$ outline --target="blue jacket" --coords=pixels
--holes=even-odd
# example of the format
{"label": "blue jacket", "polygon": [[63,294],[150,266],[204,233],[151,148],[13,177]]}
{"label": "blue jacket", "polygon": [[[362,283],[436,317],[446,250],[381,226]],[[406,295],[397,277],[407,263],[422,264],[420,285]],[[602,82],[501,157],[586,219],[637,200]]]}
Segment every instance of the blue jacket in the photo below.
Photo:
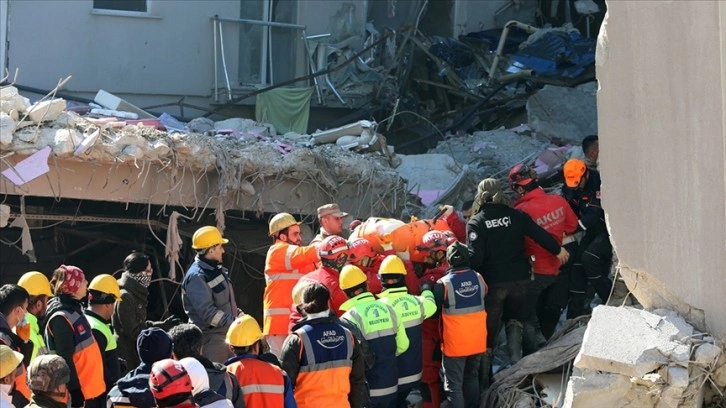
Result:
{"label": "blue jacket", "polygon": [[186,274],[182,284],[182,301],[184,309],[190,321],[206,333],[213,332],[225,333],[238,314],[232,283],[227,269],[220,265],[213,266],[206,260],[197,256]]}
{"label": "blue jacket", "polygon": [[152,364],[142,362],[139,366],[117,381],[116,384],[108,393],[107,399],[109,407],[152,407],[157,405],[149,386],[149,381]]}

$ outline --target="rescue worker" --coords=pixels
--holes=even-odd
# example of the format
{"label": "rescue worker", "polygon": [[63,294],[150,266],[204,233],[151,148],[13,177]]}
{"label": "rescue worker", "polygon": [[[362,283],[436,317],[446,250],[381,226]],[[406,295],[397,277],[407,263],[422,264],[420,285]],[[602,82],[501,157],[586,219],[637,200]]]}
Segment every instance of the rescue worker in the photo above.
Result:
{"label": "rescue worker", "polygon": [[375,362],[371,368],[366,370],[366,377],[368,384],[370,401],[367,406],[373,408],[385,408],[395,406],[398,388],[398,372],[396,358],[409,348],[409,340],[401,321],[392,307],[382,302],[376,300],[372,293],[367,291],[367,277],[357,266],[347,265],[341,271],[339,284],[349,299],[341,306],[341,310],[345,311],[341,318],[357,326],[368,343],[375,357]]}
{"label": "rescue worker", "polygon": [[[46,315],[48,301],[53,295],[49,280],[42,272],[32,271],[22,275],[17,284],[26,290],[30,296],[28,304],[26,319],[27,324],[23,326],[16,326],[16,332],[21,338],[28,339],[32,342],[33,346],[30,361],[39,355],[47,354],[47,348],[43,339],[43,335],[40,331],[39,322],[44,320]],[[27,333],[25,336],[20,333]]]}
{"label": "rescue worker", "polygon": [[106,390],[104,375],[103,359],[98,344],[93,335],[90,323],[83,312],[81,300],[87,295],[88,283],[82,270],[76,266],[62,265],[54,271],[50,282],[54,290],[55,297],[49,301],[45,329],[45,339],[49,352],[59,355],[64,358],[70,369],[71,373],[68,387],[71,398],[71,406],[76,407],[84,406],[85,401],[93,399],[103,394]]}
{"label": "rescue worker", "polygon": [[86,401],[86,408],[95,407],[106,407],[106,399],[107,393],[121,376],[121,370],[115,333],[111,323],[111,319],[116,301],[121,301],[120,289],[116,280],[113,276],[106,274],[100,274],[95,277],[88,286],[88,298],[89,308],[85,310],[85,314],[91,327],[93,335],[100,349],[103,361],[104,381],[106,385],[105,392],[95,399]]}
{"label": "rescue worker", "polygon": [[142,330],[151,327],[158,327],[163,330],[167,330],[182,322],[177,317],[171,316],[163,321],[147,321],[148,289],[151,282],[153,271],[152,265],[148,256],[140,252],[134,251],[123,260],[123,272],[117,281],[120,288],[121,297],[122,301],[116,303],[111,321],[117,336],[117,347],[124,366],[121,371],[125,372],[141,364],[137,352],[137,339]]}
{"label": "rescue worker", "polygon": [[446,221],[447,224],[451,230],[454,234],[457,240],[464,242],[466,239],[466,223],[468,219],[464,220],[462,215],[455,211],[454,207],[450,205],[444,205],[440,207],[440,211],[443,211],[441,218]]}
{"label": "rescue worker", "polygon": [[198,327],[192,324],[185,323],[172,328],[169,332],[173,345],[173,354],[175,359],[179,360],[190,357],[196,359],[205,368],[208,378],[210,389],[230,400],[235,408],[245,408],[245,403],[241,389],[236,377],[232,374],[228,372],[225,365],[221,363],[213,362],[201,355],[203,340],[203,333]]}
{"label": "rescue worker", "polygon": [[584,161],[586,165],[589,169],[597,171],[598,167],[599,151],[599,142],[598,135],[591,135],[584,137],[581,143],[582,151],[584,155]]}
{"label": "rescue worker", "polygon": [[70,379],[70,369],[64,359],[57,355],[41,355],[34,359],[28,368],[27,383],[32,392],[31,401],[25,408],[66,408],[69,401],[69,394],[67,386]]}
{"label": "rescue worker", "polygon": [[[561,313],[567,305],[568,292],[567,281],[558,276],[561,265],[557,257],[538,245],[531,238],[525,237],[525,255],[529,258],[533,258],[532,266],[533,278],[527,294],[528,304],[531,308],[529,321],[524,323],[524,346],[530,353],[538,350],[554,332]],[[547,194],[539,185],[536,172],[526,164],[518,164],[511,169],[508,176],[510,187],[519,197],[514,204],[514,208],[522,211],[530,216],[537,224],[548,232],[561,246],[566,246],[562,239],[567,235],[571,235],[577,229],[578,221],[577,217],[568,204],[561,196],[554,194]]]}
{"label": "rescue worker", "polygon": [[108,393],[107,402],[107,407],[151,407],[155,406],[154,396],[149,387],[149,379],[153,364],[160,361],[171,358],[173,349],[171,338],[163,329],[152,327],[142,330],[137,340],[137,350],[141,363],[120,379],[116,383]]}
{"label": "rescue worker", "polygon": [[266,284],[263,297],[263,331],[271,353],[279,358],[283,342],[287,336],[290,311],[292,304],[291,295],[293,287],[303,275],[314,270],[319,259],[316,246],[301,246],[300,222],[296,221],[294,217],[287,213],[281,213],[274,216],[269,222],[269,235],[273,238],[274,242],[267,252],[264,269]]}
{"label": "rescue worker", "polygon": [[282,350],[282,367],[290,378],[294,391],[295,400],[300,408],[334,407],[339,408],[362,408],[367,400],[367,393],[365,379],[365,364],[361,353],[351,332],[336,322],[329,309],[330,293],[324,284],[314,283],[304,287],[300,309],[306,316],[293,327],[293,332],[287,337]]}
{"label": "rescue worker", "polygon": [[200,362],[193,358],[188,357],[178,360],[185,369],[190,377],[192,384],[192,400],[198,407],[205,408],[233,408],[232,402],[219,393],[210,389],[209,378],[205,369]]}
{"label": "rescue worker", "polygon": [[511,364],[515,364],[522,356],[522,342],[523,322],[528,321],[530,309],[527,305],[527,292],[531,279],[531,268],[524,254],[524,238],[528,236],[551,253],[557,256],[561,263],[566,262],[569,255],[548,232],[540,227],[526,214],[509,206],[509,200],[505,197],[498,180],[489,178],[480,182],[474,205],[474,215],[467,225],[468,246],[471,252],[471,266],[482,275],[489,288],[486,305],[488,338],[486,347],[493,350],[496,345],[501,326],[502,316],[509,317],[506,323],[507,343]]}
{"label": "rescue worker", "polygon": [[479,377],[487,348],[487,333],[485,303],[486,286],[482,276],[469,267],[469,254],[467,246],[457,241],[447,248],[447,259],[450,266],[445,276],[438,280],[434,289],[435,302],[441,310],[442,326],[442,344],[445,392],[452,408],[478,407],[481,391],[488,386],[488,380]]}
{"label": "rescue worker", "polygon": [[349,253],[348,262],[352,265],[354,265],[361,269],[367,276],[367,283],[368,291],[375,295],[381,293],[382,287],[377,268],[372,267],[373,261],[377,256],[373,247],[368,240],[362,238],[358,238],[348,242],[349,248],[348,255]]}
{"label": "rescue worker", "polygon": [[409,294],[405,282],[406,269],[401,259],[394,255],[389,255],[382,263],[379,271],[384,288],[379,297],[380,301],[392,307],[410,342],[408,349],[397,357],[398,377],[398,390],[395,406],[405,406],[407,396],[412,390],[420,388],[423,368],[423,341],[422,326],[425,320],[433,316],[436,312],[436,305],[432,291],[433,285],[427,284],[422,285],[422,296],[416,296]]}
{"label": "rescue worker", "polygon": [[161,408],[169,407],[182,408],[187,408],[198,407],[192,401],[192,391],[193,387],[190,377],[183,366],[178,362],[171,359],[165,359],[153,364],[150,372],[148,384],[155,401],[155,406]]}
{"label": "rescue worker", "polygon": [[317,249],[320,260],[320,266],[315,270],[303,276],[301,280],[308,282],[317,282],[326,286],[330,292],[331,300],[330,308],[339,318],[344,312],[340,308],[343,303],[347,300],[347,296],[339,286],[339,277],[341,269],[345,266],[348,258],[348,243],[343,237],[333,235],[326,238],[319,244]]}
{"label": "rescue worker", "polygon": [[248,314],[235,320],[228,330],[226,337],[226,342],[234,356],[225,362],[227,369],[238,381],[243,391],[246,408],[271,407],[297,408],[291,381],[287,374],[277,366],[258,358],[262,350],[262,340],[264,336],[256,320]]}
{"label": "rescue worker", "polygon": [[212,226],[206,226],[198,229],[194,234],[192,240],[192,247],[197,253],[194,262],[187,271],[182,284],[182,301],[184,309],[191,323],[197,325],[203,332],[205,337],[203,350],[204,356],[215,362],[222,362],[230,357],[228,348],[224,345],[224,337],[227,330],[236,317],[242,313],[237,307],[232,282],[228,274],[228,270],[223,265],[224,244],[228,243],[217,228]]}
{"label": "rescue worker", "polygon": [[16,408],[12,401],[12,391],[15,389],[16,373],[22,364],[24,358],[23,354],[15,351],[6,345],[0,345],[0,408]]}
{"label": "rescue worker", "polygon": [[[442,400],[442,387],[440,376],[442,356],[441,351],[440,313],[426,319],[422,325],[422,348],[423,368],[421,380],[423,385],[421,388],[424,408],[438,408]],[[440,231],[428,231],[422,238],[422,242],[419,246],[419,251],[426,253],[423,263],[413,263],[415,274],[418,278],[419,286],[432,288],[439,279],[445,275],[448,267],[445,258],[447,243],[452,240]]]}
{"label": "rescue worker", "polygon": [[7,284],[0,287],[0,343],[10,347],[12,350],[23,354],[23,367],[20,373],[16,377],[15,384],[15,388],[12,393],[12,398],[13,404],[19,407],[23,406],[28,403],[30,396],[30,391],[27,386],[26,381],[26,373],[25,368],[29,364],[32,353],[33,345],[30,341],[25,341],[13,332],[13,329],[26,319],[29,295],[25,289],[17,285],[11,284]]}
{"label": "rescue worker", "polygon": [[313,239],[310,243],[310,245],[318,245],[326,238],[334,235],[343,236],[343,219],[349,216],[349,214],[340,210],[339,206],[335,203],[321,205],[317,210],[317,217],[321,226],[320,231]]}
{"label": "rescue worker", "polygon": [[578,253],[575,257],[571,275],[570,301],[568,307],[568,318],[573,318],[586,313],[587,307],[586,292],[588,283],[593,287],[596,293],[603,303],[607,302],[612,286],[612,282],[609,277],[612,259],[612,249],[605,221],[605,213],[601,206],[600,191],[600,174],[595,170],[588,169],[583,161],[576,159],[570,159],[565,164],[564,169],[565,185],[562,190],[562,194],[579,218],[579,226],[578,231],[584,231],[584,235],[580,241]]}

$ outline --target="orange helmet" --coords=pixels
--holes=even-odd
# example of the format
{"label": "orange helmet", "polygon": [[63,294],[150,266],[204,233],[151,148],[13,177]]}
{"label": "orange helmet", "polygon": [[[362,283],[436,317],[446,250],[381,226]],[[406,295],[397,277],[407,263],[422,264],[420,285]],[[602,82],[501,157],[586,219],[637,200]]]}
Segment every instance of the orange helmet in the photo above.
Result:
{"label": "orange helmet", "polygon": [[569,159],[565,164],[563,169],[565,181],[567,186],[571,188],[575,188],[579,185],[580,181],[587,170],[586,164],[582,160],[576,159]]}
{"label": "orange helmet", "polygon": [[357,263],[361,261],[366,257],[373,258],[376,254],[371,243],[367,240],[362,238],[358,238],[353,240],[349,242],[349,247],[348,256],[350,263]]}
{"label": "orange helmet", "polygon": [[348,258],[348,251],[349,249],[347,241],[343,238],[337,235],[333,235],[326,238],[318,245],[318,252],[322,264],[335,269],[339,271],[346,263]]}
{"label": "orange helmet", "polygon": [[510,171],[508,176],[508,180],[512,188],[516,186],[525,186],[537,179],[537,174],[532,168],[525,164],[516,164]]}
{"label": "orange helmet", "polygon": [[[192,396],[192,384],[191,379],[186,370],[179,362],[171,359],[164,359],[153,364],[149,378],[149,384],[151,392],[159,405],[175,405],[173,402],[179,403]],[[162,404],[161,401],[168,402],[167,404]]]}

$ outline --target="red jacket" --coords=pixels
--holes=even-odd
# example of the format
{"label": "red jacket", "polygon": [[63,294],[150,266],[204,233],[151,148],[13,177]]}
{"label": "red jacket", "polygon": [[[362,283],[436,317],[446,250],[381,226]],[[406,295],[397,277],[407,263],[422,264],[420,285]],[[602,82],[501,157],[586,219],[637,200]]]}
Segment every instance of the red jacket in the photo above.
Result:
{"label": "red jacket", "polygon": [[338,317],[342,316],[345,312],[340,310],[340,306],[349,299],[339,285],[339,272],[334,269],[322,265],[314,271],[307,274],[300,278],[301,281],[308,281],[321,283],[327,287],[331,294],[330,305],[330,309],[334,311]]}
{"label": "red jacket", "polygon": [[[564,198],[558,195],[546,194],[543,189],[538,187],[524,195],[515,202],[514,207],[526,213],[541,227],[550,233],[561,246],[564,233],[573,233],[578,226],[578,218]],[[525,237],[525,254],[529,256],[534,255],[535,259],[533,266],[534,272],[543,275],[558,275],[560,263],[557,257],[537,244],[530,237]]]}
{"label": "red jacket", "polygon": [[444,218],[452,232],[453,232],[457,240],[462,243],[467,243],[466,230],[466,223],[460,218],[455,210],[454,212]]}

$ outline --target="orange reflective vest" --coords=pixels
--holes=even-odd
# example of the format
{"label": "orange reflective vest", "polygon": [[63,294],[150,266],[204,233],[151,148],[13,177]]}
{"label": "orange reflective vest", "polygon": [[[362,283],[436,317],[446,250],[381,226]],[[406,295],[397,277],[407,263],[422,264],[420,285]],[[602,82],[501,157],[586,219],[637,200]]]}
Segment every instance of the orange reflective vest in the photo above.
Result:
{"label": "orange reflective vest", "polygon": [[485,302],[486,285],[480,274],[470,269],[454,269],[439,280],[444,286],[444,299],[442,311],[442,339],[441,348],[444,355],[450,357],[463,357],[485,352],[487,337]]}
{"label": "orange reflective vest", "polygon": [[[29,401],[31,397],[31,393],[26,382],[27,371],[24,363],[20,365],[21,369],[21,373],[16,376],[15,383],[15,389],[18,391]],[[0,332],[0,344],[3,344],[14,350],[14,351],[22,353],[23,351],[21,347],[19,347],[7,333]],[[23,339],[19,337],[19,335],[18,338]]]}
{"label": "orange reflective vest", "polygon": [[[106,387],[104,379],[104,369],[102,356],[98,344],[93,336],[91,327],[87,319],[83,314],[67,310],[59,310],[51,315],[48,319],[49,323],[54,317],[61,317],[65,319],[71,327],[73,331],[75,348],[73,356],[73,361],[84,398],[88,400],[95,398],[106,392]],[[47,327],[47,335],[54,336],[49,324]]]}
{"label": "orange reflective vest", "polygon": [[263,306],[264,324],[263,333],[267,335],[284,335],[288,334],[289,315],[292,304],[292,290],[300,277],[316,269],[315,263],[319,260],[316,247],[312,246],[298,246],[279,241],[269,248],[265,264],[265,270],[266,286],[263,297]]}
{"label": "orange reflective vest", "polygon": [[285,387],[284,382],[284,374],[282,370],[276,366],[258,359],[256,356],[238,356],[233,358],[227,366],[227,371],[235,375],[240,385],[244,398],[245,406],[249,408],[264,407],[283,407]]}
{"label": "orange reflective vest", "polygon": [[352,370],[352,358],[354,347],[354,340],[351,333],[340,325],[333,322],[322,322],[311,325],[305,325],[294,332],[301,339],[300,358],[300,369],[296,380],[294,396],[299,408],[335,408],[350,407],[348,396],[350,392],[350,374]]}

